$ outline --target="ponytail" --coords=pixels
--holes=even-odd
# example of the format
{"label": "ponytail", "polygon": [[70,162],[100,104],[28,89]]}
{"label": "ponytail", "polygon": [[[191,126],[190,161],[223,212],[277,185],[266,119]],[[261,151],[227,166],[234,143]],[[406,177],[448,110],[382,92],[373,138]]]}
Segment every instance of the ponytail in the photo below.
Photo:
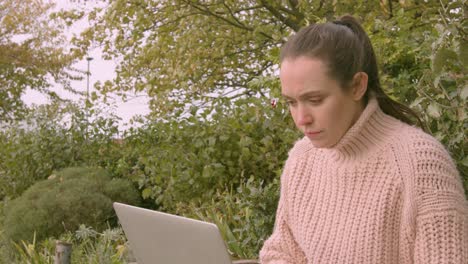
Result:
{"label": "ponytail", "polygon": [[343,25],[349,28],[359,40],[364,50],[364,58],[362,67],[362,71],[367,73],[369,78],[368,89],[365,96],[365,100],[368,101],[369,94],[370,92],[377,98],[379,105],[383,112],[404,122],[411,125],[417,125],[423,129],[425,129],[424,123],[422,121],[419,117],[411,108],[392,99],[383,91],[380,81],[375,53],[370,40],[363,28],[355,18],[349,15],[345,15],[338,20],[333,22],[334,24]]}

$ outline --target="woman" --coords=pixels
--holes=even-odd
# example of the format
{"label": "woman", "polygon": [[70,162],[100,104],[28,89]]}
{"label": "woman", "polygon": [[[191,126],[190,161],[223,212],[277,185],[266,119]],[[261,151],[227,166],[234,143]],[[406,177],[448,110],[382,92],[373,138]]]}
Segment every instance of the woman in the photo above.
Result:
{"label": "woman", "polygon": [[452,160],[442,145],[435,139],[414,126],[412,120],[420,121],[411,109],[392,100],[381,89],[376,60],[369,38],[356,20],[350,15],[332,23],[314,24],[302,29],[286,43],[281,52],[280,77],[283,95],[296,125],[306,136],[297,142],[290,152],[281,179],[281,190],[274,231],[261,250],[260,257],[262,263],[373,263],[468,263],[468,207],[460,177]]}

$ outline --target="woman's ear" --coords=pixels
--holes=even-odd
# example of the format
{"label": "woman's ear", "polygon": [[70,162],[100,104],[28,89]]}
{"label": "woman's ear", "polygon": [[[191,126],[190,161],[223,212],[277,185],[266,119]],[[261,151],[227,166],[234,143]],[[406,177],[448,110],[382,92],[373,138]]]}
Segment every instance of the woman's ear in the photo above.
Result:
{"label": "woman's ear", "polygon": [[358,101],[362,99],[362,98],[365,94],[367,90],[368,82],[368,75],[364,72],[359,72],[354,75],[352,83],[353,83],[352,92],[352,96],[354,100]]}

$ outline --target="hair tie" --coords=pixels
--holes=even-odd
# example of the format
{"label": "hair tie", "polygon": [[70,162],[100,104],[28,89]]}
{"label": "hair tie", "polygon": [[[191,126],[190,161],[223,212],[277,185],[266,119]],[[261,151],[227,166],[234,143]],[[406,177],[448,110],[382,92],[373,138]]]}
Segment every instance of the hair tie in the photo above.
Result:
{"label": "hair tie", "polygon": [[332,22],[332,23],[336,25],[344,26],[345,27],[349,30],[354,34],[356,34],[356,33],[353,29],[350,24],[347,23],[342,21],[337,20]]}
{"label": "hair tie", "polygon": [[349,27],[346,23],[338,20],[334,21],[332,23],[337,25],[341,25],[347,27]]}

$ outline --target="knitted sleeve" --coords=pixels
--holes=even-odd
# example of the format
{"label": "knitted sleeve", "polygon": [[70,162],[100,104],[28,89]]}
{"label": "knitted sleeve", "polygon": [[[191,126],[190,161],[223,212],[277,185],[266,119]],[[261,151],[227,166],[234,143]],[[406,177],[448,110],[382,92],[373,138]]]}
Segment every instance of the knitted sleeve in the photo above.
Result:
{"label": "knitted sleeve", "polygon": [[306,263],[306,259],[302,251],[298,246],[291,232],[288,224],[287,209],[287,179],[291,170],[289,165],[291,160],[287,160],[285,168],[281,177],[281,187],[280,198],[276,215],[275,226],[272,234],[265,242],[260,252],[260,262],[263,264],[299,264]]}
{"label": "knitted sleeve", "polygon": [[416,201],[417,205],[415,249],[414,250],[414,264],[448,263],[459,264],[468,264],[468,205],[457,169],[449,155],[442,145],[433,138],[427,138],[424,140],[419,140],[415,147],[413,170],[415,173]]}

